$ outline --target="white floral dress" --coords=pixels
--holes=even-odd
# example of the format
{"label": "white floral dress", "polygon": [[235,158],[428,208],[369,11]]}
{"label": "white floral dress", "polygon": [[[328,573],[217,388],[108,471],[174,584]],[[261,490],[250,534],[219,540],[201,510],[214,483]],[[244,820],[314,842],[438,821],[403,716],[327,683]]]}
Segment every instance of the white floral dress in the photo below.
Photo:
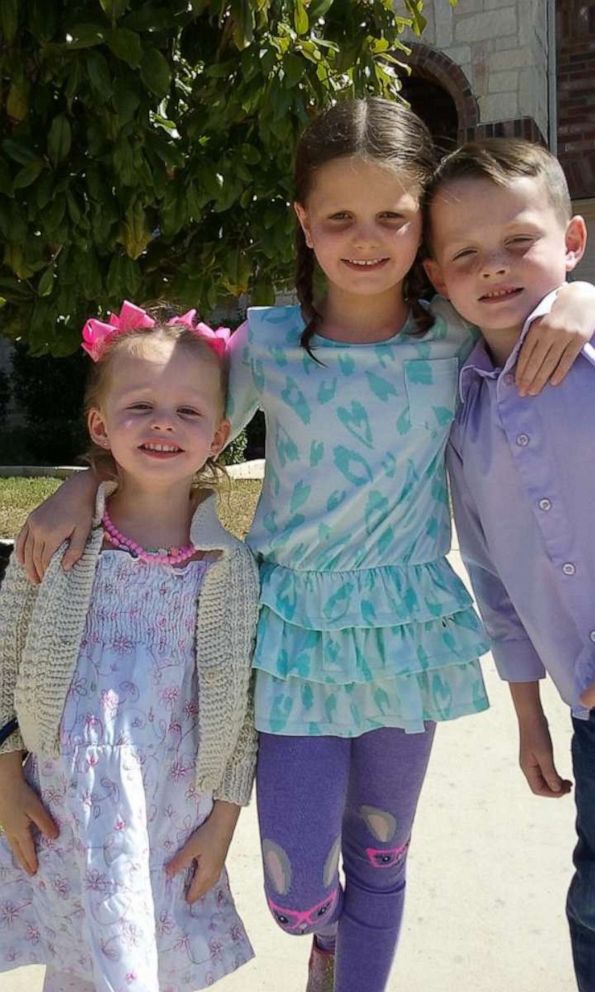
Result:
{"label": "white floral dress", "polygon": [[182,568],[147,565],[119,551],[105,551],[100,555],[83,642],[62,718],[60,758],[27,761],[27,774],[60,828],[55,842],[37,837],[39,871],[31,879],[15,863],[5,839],[0,837],[0,972],[32,963],[45,963],[87,983],[92,978],[96,992],[192,992],[209,986],[250,959],[253,952],[231,897],[226,871],[204,897],[190,906],[184,896],[188,878],[183,872],[168,880],[163,868],[212,810],[212,798],[195,790],[195,767],[198,744],[198,707],[194,639],[197,600],[206,564],[194,561]]}

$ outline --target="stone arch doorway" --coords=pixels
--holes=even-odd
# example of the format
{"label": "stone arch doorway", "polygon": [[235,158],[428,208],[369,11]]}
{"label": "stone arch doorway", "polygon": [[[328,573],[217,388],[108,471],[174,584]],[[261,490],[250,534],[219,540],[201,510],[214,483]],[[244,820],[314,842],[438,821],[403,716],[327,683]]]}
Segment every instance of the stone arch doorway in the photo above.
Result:
{"label": "stone arch doorway", "polygon": [[411,75],[402,74],[403,94],[410,102],[412,107],[427,124],[440,150],[445,152],[474,136],[480,120],[479,106],[464,71],[444,53],[413,42],[410,46],[410,54],[402,59],[411,67]]}
{"label": "stone arch doorway", "polygon": [[443,87],[432,80],[419,76],[414,72],[409,76],[403,79],[401,94],[408,102],[413,110],[424,122],[428,127],[440,154],[444,154],[452,150],[458,142],[459,125],[456,106],[452,98]]}

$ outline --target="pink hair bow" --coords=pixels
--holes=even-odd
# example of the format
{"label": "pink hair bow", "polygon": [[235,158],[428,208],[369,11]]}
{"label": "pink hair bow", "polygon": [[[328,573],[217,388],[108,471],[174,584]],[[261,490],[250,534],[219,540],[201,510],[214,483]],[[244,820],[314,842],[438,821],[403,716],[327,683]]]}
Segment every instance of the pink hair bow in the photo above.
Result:
{"label": "pink hair bow", "polygon": [[168,325],[175,325],[180,324],[186,327],[199,337],[200,337],[220,356],[224,355],[231,335],[230,329],[225,327],[220,327],[214,330],[206,324],[202,322],[196,322],[196,309],[191,309],[184,314],[173,318],[168,321]]}
{"label": "pink hair bow", "polygon": [[119,315],[112,313],[107,324],[95,318],[88,319],[83,327],[82,336],[83,340],[82,347],[95,362],[99,360],[108,344],[117,336],[129,330],[154,327],[156,321],[141,308],[125,300],[121,306]]}

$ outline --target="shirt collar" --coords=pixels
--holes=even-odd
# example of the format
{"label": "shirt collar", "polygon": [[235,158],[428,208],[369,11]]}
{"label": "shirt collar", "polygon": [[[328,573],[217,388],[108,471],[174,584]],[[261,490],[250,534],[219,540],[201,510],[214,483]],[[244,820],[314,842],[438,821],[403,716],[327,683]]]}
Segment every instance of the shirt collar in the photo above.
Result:
{"label": "shirt collar", "polygon": [[557,289],[549,294],[538,304],[525,321],[518,339],[512,351],[503,368],[494,365],[483,338],[479,340],[462,367],[459,378],[459,392],[461,400],[464,404],[473,380],[477,378],[489,378],[494,379],[509,372],[516,363],[520,349],[533,321],[549,313],[557,294]]}

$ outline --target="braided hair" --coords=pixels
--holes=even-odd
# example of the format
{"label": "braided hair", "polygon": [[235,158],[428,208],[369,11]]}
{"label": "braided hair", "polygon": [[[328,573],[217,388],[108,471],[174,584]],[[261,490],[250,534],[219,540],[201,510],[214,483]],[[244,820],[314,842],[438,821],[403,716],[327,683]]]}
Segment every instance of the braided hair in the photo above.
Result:
{"label": "braided hair", "polygon": [[[423,190],[432,177],[436,163],[436,153],[430,133],[420,118],[403,104],[376,97],[339,102],[322,113],[309,124],[299,141],[296,154],[294,178],[296,201],[305,206],[318,169],[329,162],[342,157],[358,156],[369,161],[407,171]],[[312,350],[312,339],[319,328],[322,316],[316,306],[314,290],[315,258],[313,250],[308,246],[302,229],[298,222],[296,229],[296,288],[305,325],[300,342],[311,357],[317,360]],[[430,312],[419,303],[418,293],[427,291],[428,285],[419,258],[405,280],[405,297],[410,305],[418,333],[425,333],[434,322]]]}

